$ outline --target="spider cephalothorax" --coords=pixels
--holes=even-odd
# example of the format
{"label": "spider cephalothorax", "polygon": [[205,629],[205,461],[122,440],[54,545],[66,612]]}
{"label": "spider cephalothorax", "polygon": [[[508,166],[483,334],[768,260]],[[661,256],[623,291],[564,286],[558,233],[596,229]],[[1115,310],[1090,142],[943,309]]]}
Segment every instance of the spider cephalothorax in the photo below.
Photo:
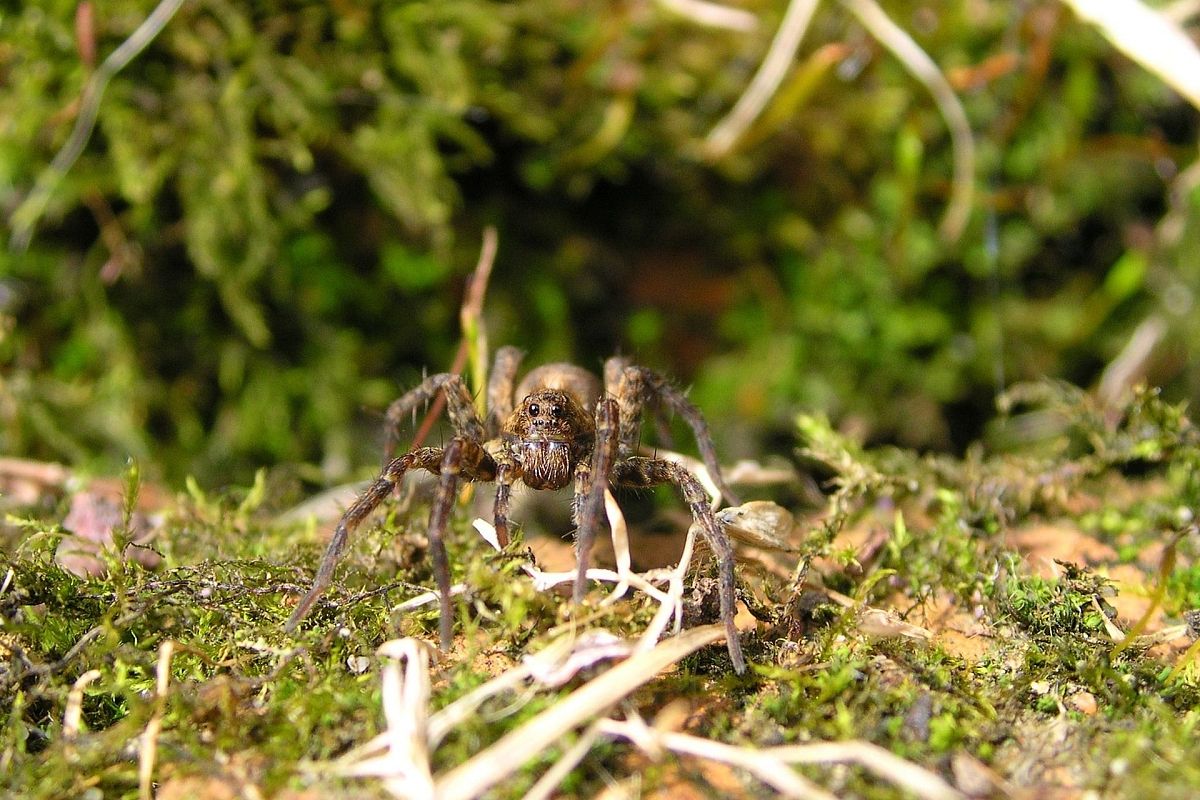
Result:
{"label": "spider cephalothorax", "polygon": [[[702,484],[690,471],[674,461],[635,455],[643,407],[651,401],[679,413],[693,430],[707,469],[727,499],[735,499],[723,482],[705,422],[693,405],[657,373],[616,357],[606,362],[604,386],[587,370],[568,364],[550,364],[531,371],[514,391],[513,384],[522,355],[514,347],[498,350],[487,390],[488,414],[480,420],[462,378],[449,372],[431,376],[388,408],[388,457],[379,477],[351,504],[338,524],[311,587],[285,625],[292,631],[306,615],[329,583],[350,534],[387,497],[410,469],[419,468],[440,476],[429,520],[430,554],[441,600],[440,633],[442,647],[448,647],[452,633],[449,566],[443,539],[458,480],[497,483],[493,514],[499,544],[508,544],[508,519],[512,487],[518,480],[533,489],[561,489],[574,482],[577,574],[573,595],[578,602],[584,596],[588,556],[602,517],[605,490],[609,486],[647,487],[668,483],[677,487],[720,565],[719,593],[729,652],[736,671],[746,668],[734,624],[734,560],[730,542],[715,517]],[[420,447],[392,459],[401,421],[441,391],[456,435],[443,448]]]}
{"label": "spider cephalothorax", "polygon": [[571,481],[577,465],[590,456],[595,444],[595,427],[592,419],[569,393],[556,389],[541,389],[525,397],[506,421],[502,430],[502,447],[519,471],[516,476],[531,489],[562,489]]}

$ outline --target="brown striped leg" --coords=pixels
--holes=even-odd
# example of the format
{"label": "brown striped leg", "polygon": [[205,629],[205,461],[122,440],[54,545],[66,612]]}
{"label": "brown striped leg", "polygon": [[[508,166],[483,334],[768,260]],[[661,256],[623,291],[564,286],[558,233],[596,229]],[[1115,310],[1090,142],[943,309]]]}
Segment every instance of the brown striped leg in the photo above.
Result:
{"label": "brown striped leg", "polygon": [[708,427],[700,412],[682,393],[663,377],[652,370],[630,364],[623,359],[615,358],[608,361],[605,367],[606,391],[618,399],[620,406],[620,435],[621,453],[627,455],[636,452],[637,438],[640,432],[643,407],[654,398],[683,418],[692,431],[703,461],[715,484],[729,504],[738,505],[741,501],[725,482]]}
{"label": "brown striped leg", "polygon": [[390,461],[398,445],[401,425],[416,409],[431,401],[440,390],[445,394],[448,413],[456,436],[483,442],[485,438],[484,427],[474,407],[472,398],[461,376],[451,373],[440,373],[429,377],[392,403],[385,413],[385,462]]}
{"label": "brown striped leg", "polygon": [[596,440],[590,465],[582,461],[577,469],[574,506],[577,526],[576,544],[577,572],[573,593],[574,602],[581,602],[585,593],[588,562],[597,531],[600,526],[604,502],[604,496],[617,455],[618,447],[618,407],[616,401],[608,396],[598,400],[595,414]]}
{"label": "brown striped leg", "polygon": [[477,440],[456,437],[447,444],[438,470],[440,478],[429,520],[428,533],[431,563],[438,588],[440,606],[439,629],[439,640],[442,651],[448,650],[452,641],[453,609],[450,596],[450,570],[444,539],[459,477],[471,481],[493,481],[496,474],[496,463]]}
{"label": "brown striped leg", "polygon": [[509,533],[509,516],[512,486],[516,478],[516,471],[510,463],[502,461],[497,464],[496,479],[496,492],[493,511],[494,526],[498,543],[502,547],[507,547],[510,540]]}
{"label": "brown striped leg", "polygon": [[640,488],[669,483],[676,487],[687,504],[706,541],[718,559],[719,575],[718,585],[722,620],[726,629],[728,650],[735,671],[741,675],[745,670],[745,662],[734,621],[735,611],[735,582],[733,550],[727,535],[710,508],[708,495],[698,479],[680,464],[660,459],[634,457],[618,463],[613,472],[613,481],[616,485]]}
{"label": "brown striped leg", "polygon": [[524,355],[517,347],[506,346],[498,349],[493,360],[487,388],[487,402],[488,412],[486,420],[487,435],[489,439],[498,436],[504,423],[513,411],[515,399],[513,395],[516,374]]}
{"label": "brown striped leg", "polygon": [[446,447],[437,490],[430,513],[428,532],[430,557],[439,595],[439,641],[441,650],[448,651],[452,640],[453,611],[451,605],[449,563],[444,541],[444,534],[453,502],[457,483],[461,451],[461,441],[455,438]]}
{"label": "brown striped leg", "polygon": [[309,591],[302,598],[285,625],[285,631],[292,632],[306,616],[329,584],[349,537],[365,518],[372,513],[400,481],[406,472],[414,467],[436,472],[443,458],[443,451],[438,448],[427,447],[416,450],[389,461],[380,475],[355,501],[346,511],[336,527]]}

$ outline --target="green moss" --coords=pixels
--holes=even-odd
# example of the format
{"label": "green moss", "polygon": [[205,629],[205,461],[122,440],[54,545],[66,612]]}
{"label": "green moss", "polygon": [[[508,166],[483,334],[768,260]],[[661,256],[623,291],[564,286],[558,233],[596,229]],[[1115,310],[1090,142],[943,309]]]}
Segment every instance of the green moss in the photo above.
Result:
{"label": "green moss", "polygon": [[1092,636],[1103,632],[1106,617],[1115,616],[1115,611],[1107,601],[1114,593],[1107,581],[1068,565],[1062,578],[1048,579],[1036,575],[1012,576],[1006,583],[1000,602],[1014,621],[1036,637],[1055,637],[1075,635]]}
{"label": "green moss", "polygon": [[1200,608],[1200,565],[1192,565],[1172,572],[1168,578],[1166,597],[1164,605],[1168,612],[1177,615]]}
{"label": "green moss", "polygon": [[[27,252],[0,251],[4,303],[0,304],[0,450],[115,469],[133,453],[155,474],[247,481],[258,463],[309,461],[308,479],[340,478],[375,454],[369,415],[421,372],[452,363],[462,280],[485,222],[498,224],[501,244],[490,300],[492,339],[525,347],[536,362],[569,357],[590,366],[621,349],[679,374],[708,413],[739,421],[722,444],[745,451],[788,428],[797,407],[861,424],[876,439],[945,450],[976,438],[990,413],[996,384],[1048,375],[1090,385],[1145,318],[1167,319],[1166,347],[1180,354],[1161,370],[1176,398],[1195,394],[1196,323],[1172,303],[1197,291],[1195,196],[1164,197],[1164,175],[1178,174],[1195,139],[1195,119],[1134,62],[1113,60],[1110,46],[1087,26],[1062,18],[1035,71],[970,70],[1008,62],[1013,21],[1006,9],[943,3],[911,29],[932,60],[987,82],[960,92],[975,136],[981,202],[961,242],[943,241],[935,230],[955,156],[936,106],[898,60],[881,53],[839,73],[829,56],[848,20],[844,9],[822,7],[791,79],[733,154],[714,163],[702,155],[704,139],[742,93],[782,9],[763,6],[753,34],[698,25],[664,7],[621,9],[610,19],[592,19],[564,0],[357,3],[351,10],[312,0],[186,3],[145,50],[107,84],[93,137],[50,197]],[[0,189],[6,214],[20,206],[71,130],[95,48],[97,61],[114,51],[154,6],[145,0],[113,0],[87,24],[75,1],[49,0],[0,15],[0,61],[9,120],[0,132]],[[1172,241],[1121,240],[1113,231],[1158,229],[1170,204]],[[1160,441],[1142,437],[1136,448],[1111,440],[1130,460],[1160,459]],[[1003,445],[1030,429],[994,431]],[[1178,283],[1159,287],[1155,264]]]}
{"label": "green moss", "polygon": [[[1113,655],[1110,581],[1083,565],[1059,564],[1057,579],[1033,575],[1003,535],[1012,528],[1063,522],[1082,528],[1061,501],[1063,491],[1103,498],[1101,515],[1119,522],[1095,527],[1096,536],[1126,536],[1150,544],[1171,518],[1160,511],[1189,502],[1195,487],[1181,473],[1196,458],[1189,428],[1155,398],[1141,397],[1125,418],[1161,421],[1138,429],[1159,443],[1154,458],[1126,474],[1127,454],[1144,450],[1131,438],[1044,453],[930,459],[904,450],[864,448],[813,417],[805,421],[805,459],[837,478],[824,515],[801,524],[810,530],[799,555],[809,566],[809,583],[799,587],[746,563],[739,574],[762,625],[743,639],[751,671],[733,676],[724,647],[707,647],[632,695],[624,707],[651,719],[674,702],[688,704],[687,733],[756,747],[824,740],[867,740],[937,772],[957,756],[972,755],[1008,780],[1028,780],[1027,766],[1077,765],[1075,784],[1112,796],[1183,797],[1196,780],[1194,736],[1200,693],[1193,669],[1171,679],[1170,663],[1138,646]],[[304,587],[323,549],[310,531],[272,522],[273,477],[264,474],[251,485],[213,494],[192,481],[155,541],[165,560],[158,573],[114,561],[107,577],[82,581],[55,566],[56,521],[22,516],[8,551],[11,576],[0,598],[0,751],[3,791],[21,797],[137,796],[137,765],[129,750],[160,706],[155,697],[160,647],[175,642],[158,743],[156,779],[221,776],[237,763],[264,795],[305,786],[332,797],[380,795],[377,783],[340,779],[314,768],[369,740],[383,728],[378,644],[402,634],[436,638],[436,606],[397,618],[390,608],[433,582],[424,552],[425,506],[389,507],[361,529],[339,567],[337,579],[295,637],[281,633],[292,599]],[[454,579],[471,587],[456,608],[457,647],[435,661],[433,708],[443,708],[522,656],[546,646],[549,631],[568,622],[572,608],[562,595],[536,592],[524,573],[521,541],[499,554],[480,544],[466,514],[455,512],[449,538]],[[511,692],[492,699],[435,750],[434,769],[452,768],[559,701],[583,679],[559,688]],[[978,624],[986,649],[970,659],[952,650],[936,629],[932,641],[866,635],[857,604],[887,607],[904,616],[946,602]],[[648,767],[627,743],[598,744],[567,779],[564,791],[587,795],[635,769],[646,791],[670,786],[691,768],[689,758]],[[585,625],[632,637],[641,632],[656,608],[636,592],[623,601],[588,606]],[[804,774],[845,796],[898,799],[900,791],[860,768],[804,767]],[[1197,606],[1194,536],[1175,542],[1180,566],[1166,575],[1165,611],[1176,615]],[[575,739],[569,735],[496,791],[498,797],[519,797]],[[68,740],[62,726],[73,684],[91,669],[100,673],[83,691],[81,732]],[[873,556],[828,559],[848,547],[838,536],[864,527],[884,534]],[[1064,736],[1044,752],[1033,743],[1052,720]],[[707,559],[694,566],[690,581],[712,578]],[[124,478],[130,499],[138,489],[133,469]],[[850,597],[851,607],[830,596],[834,585]]]}

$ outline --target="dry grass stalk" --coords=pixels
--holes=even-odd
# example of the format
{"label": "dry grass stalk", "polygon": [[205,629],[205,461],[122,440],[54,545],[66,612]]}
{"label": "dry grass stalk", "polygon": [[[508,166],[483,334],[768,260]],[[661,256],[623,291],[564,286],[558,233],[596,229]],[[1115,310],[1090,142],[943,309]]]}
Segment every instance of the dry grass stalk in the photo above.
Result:
{"label": "dry grass stalk", "polygon": [[476,265],[467,286],[463,303],[460,309],[460,323],[470,365],[472,381],[477,393],[476,398],[477,408],[482,415],[486,413],[486,394],[483,390],[487,383],[488,338],[483,312],[483,306],[498,246],[498,235],[495,227],[490,225],[484,229],[480,253]]}
{"label": "dry grass stalk", "polygon": [[626,720],[604,719],[599,726],[600,731],[610,736],[627,739],[653,758],[664,750],[709,759],[745,769],[783,795],[808,800],[836,800],[836,796],[815,785],[781,760],[769,756],[762,751],[747,747],[740,747],[690,735],[657,730],[648,726],[638,716]]}
{"label": "dry grass stalk", "polygon": [[524,796],[524,800],[549,800],[559,785],[587,754],[600,736],[600,720],[588,727],[564,753],[539,779]]}
{"label": "dry grass stalk", "polygon": [[619,702],[639,687],[700,648],[723,640],[725,633],[722,625],[712,625],[690,630],[662,642],[653,650],[635,655],[580,687],[554,706],[505,736],[486,750],[437,779],[436,787],[438,800],[471,800],[514,773],[531,758],[557,742],[565,735]]}
{"label": "dry grass stalk", "polygon": [[855,764],[925,800],[962,800],[963,795],[935,773],[902,758],[881,747],[865,741],[847,741],[843,742],[828,742],[772,747],[759,752],[791,764],[818,764],[841,763]]}
{"label": "dry grass stalk", "polygon": [[715,126],[706,139],[704,146],[706,157],[715,161],[727,155],[775,94],[793,60],[818,4],[818,0],[791,0],[784,17],[763,61],[748,87],[727,115]]}
{"label": "dry grass stalk", "polygon": [[[417,595],[394,606],[390,609],[394,613],[406,613],[420,607],[439,602],[439,594],[435,591],[428,591]],[[450,589],[450,596],[454,597],[463,594],[467,588],[465,583],[458,583],[452,585]]]}
{"label": "dry grass stalk", "polygon": [[1195,44],[1172,18],[1147,6],[1138,0],[1063,0],[1082,19],[1096,26],[1112,45],[1162,80],[1196,108],[1200,110],[1200,53]]}
{"label": "dry grass stalk", "polygon": [[697,24],[742,32],[752,32],[758,27],[758,19],[749,12],[702,0],[658,0],[661,6]]}
{"label": "dry grass stalk", "polygon": [[166,708],[167,696],[170,680],[170,666],[176,643],[172,640],[167,640],[160,646],[156,672],[156,700],[155,709],[143,734],[139,754],[139,799],[150,800],[154,797],[153,784],[153,774],[157,753],[158,737],[161,731],[163,718]]}
{"label": "dry grass stalk", "polygon": [[[626,584],[645,592],[660,602],[668,602],[669,598],[649,581],[663,577],[656,572],[649,572],[642,575],[628,570],[624,573],[602,568],[588,568],[585,575],[591,580],[617,584]],[[546,591],[561,584],[574,582],[577,571],[546,572],[531,564],[523,564],[522,570],[533,579],[535,588],[539,591]],[[476,519],[473,525],[483,538],[496,549],[500,549],[492,523],[482,519]],[[623,559],[619,549],[622,545],[620,541],[614,539],[614,548],[618,550],[618,560]],[[628,552],[627,538],[624,545],[626,555]]]}
{"label": "dry grass stalk", "polygon": [[628,528],[620,507],[607,487],[604,493],[604,501],[606,516],[608,520],[617,568],[617,573],[620,579],[613,591],[601,604],[608,605],[623,597],[630,585],[629,577],[632,573],[632,559],[629,545]]}
{"label": "dry grass stalk", "polygon": [[[432,775],[429,763],[429,747],[440,738],[485,698],[522,682],[535,671],[528,662],[516,667],[431,718],[427,715],[430,689],[428,647],[415,639],[395,640],[380,647],[380,654],[390,659],[383,669],[383,700],[388,730],[342,760],[336,770],[343,775],[380,777],[394,796],[416,800],[466,800],[477,797],[519,770],[524,764],[574,730],[600,715],[637,689],[699,648],[721,641],[724,636],[724,626],[715,625],[694,629],[665,641],[649,652],[639,653],[581,686],[561,701],[464,763],[439,776]],[[574,747],[568,756],[581,758]],[[557,769],[569,771],[569,765]]]}
{"label": "dry grass stalk", "polygon": [[[429,673],[429,647],[415,638],[388,641],[378,648],[379,655],[387,660],[382,673],[382,699],[387,728],[384,732],[358,751],[354,751],[342,761],[355,760],[338,771],[351,776],[381,776],[388,790],[397,797],[426,800],[435,796],[429,757],[428,734],[428,712],[431,687]],[[360,760],[362,754],[380,750],[384,750],[380,755]]]}
{"label": "dry grass stalk", "polygon": [[185,0],[161,0],[143,23],[107,57],[90,77],[84,87],[80,101],[80,107],[72,133],[48,167],[40,173],[32,191],[10,216],[9,221],[13,232],[10,241],[10,250],[22,253],[28,246],[36,226],[56,188],[81,155],[94,130],[101,101],[110,80],[143,51],[158,35],[182,5]]}
{"label": "dry grass stalk", "polygon": [[842,0],[843,4],[876,39],[888,49],[931,94],[949,129],[953,154],[954,170],[951,195],[940,228],[943,239],[955,242],[961,235],[968,221],[974,196],[975,150],[974,138],[965,111],[945,76],[932,59],[912,38],[907,32],[893,21],[874,0]]}
{"label": "dry grass stalk", "polygon": [[[476,390],[477,406],[481,413],[485,412],[486,395],[483,389],[487,382],[487,335],[482,310],[498,245],[498,234],[492,225],[484,229],[480,252],[476,266],[467,283],[459,316],[462,338],[449,372],[458,376],[469,363],[471,371],[472,382]],[[445,397],[440,391],[435,397],[420,426],[415,433],[410,446],[415,449],[425,441],[445,406]]]}
{"label": "dry grass stalk", "polygon": [[668,589],[664,600],[660,600],[660,608],[640,639],[637,647],[640,652],[652,648],[665,632],[667,624],[674,618],[674,634],[678,634],[682,628],[684,579],[690,566],[696,540],[697,526],[693,524],[688,530],[680,559],[676,567],[668,573]]}
{"label": "dry grass stalk", "polygon": [[604,719],[598,727],[603,734],[626,739],[653,757],[662,750],[709,759],[745,769],[783,795],[791,797],[828,799],[834,796],[794,771],[791,765],[845,763],[857,765],[924,800],[962,800],[963,795],[939,776],[876,745],[862,741],[827,742],[766,748],[740,747],[686,734],[658,730],[646,725],[639,717],[626,720]]}
{"label": "dry grass stalk", "polygon": [[80,730],[82,715],[82,702],[85,688],[101,676],[99,670],[92,669],[79,676],[74,683],[69,693],[65,707],[62,730],[63,739],[70,740],[77,736]]}

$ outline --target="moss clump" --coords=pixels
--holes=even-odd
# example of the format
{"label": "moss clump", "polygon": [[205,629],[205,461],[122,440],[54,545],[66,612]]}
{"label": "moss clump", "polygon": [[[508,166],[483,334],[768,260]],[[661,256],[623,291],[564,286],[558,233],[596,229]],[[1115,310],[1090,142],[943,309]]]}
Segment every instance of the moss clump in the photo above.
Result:
{"label": "moss clump", "polygon": [[[1126,453],[1151,451],[1132,439],[1038,453],[932,460],[901,450],[864,449],[812,419],[805,422],[806,459],[838,476],[825,510],[804,524],[809,535],[799,544],[802,581],[786,580],[787,571],[740,566],[742,590],[761,623],[743,636],[751,672],[735,676],[722,645],[704,649],[632,694],[625,707],[647,717],[684,715],[686,732],[753,748],[823,740],[864,739],[938,772],[948,763],[983,763],[1003,779],[1034,792],[1065,786],[1124,798],[1155,787],[1158,796],[1185,796],[1197,780],[1190,769],[1200,691],[1193,667],[1170,673],[1181,649],[1116,648],[1110,627],[1133,623],[1118,607],[1134,569],[1141,569],[1147,596],[1164,574],[1166,624],[1192,603],[1195,538],[1169,529],[1176,569],[1112,555],[1109,563],[1060,563],[1054,578],[1035,571],[1038,549],[1060,536],[1088,537],[1067,509],[1083,502],[1091,514],[1137,521],[1138,540],[1167,519],[1155,512],[1190,499],[1191,482],[1174,477],[1196,455],[1187,425],[1137,427],[1157,445],[1154,458],[1125,475]],[[13,535],[9,577],[0,598],[3,668],[0,672],[0,754],[5,792],[29,798],[138,795],[138,742],[155,716],[161,720],[154,776],[159,786],[195,791],[206,782],[248,782],[267,797],[307,788],[331,797],[385,796],[380,784],[346,781],[312,765],[338,758],[382,729],[378,645],[400,634],[436,637],[436,605],[398,617],[390,609],[430,584],[420,505],[386,508],[351,545],[333,585],[299,633],[285,637],[281,626],[321,554],[310,531],[273,523],[266,475],[253,486],[213,496],[193,486],[167,516],[155,542],[165,559],[158,573],[111,561],[108,576],[81,581],[54,563],[55,522],[26,519]],[[480,545],[464,514],[456,513],[449,538],[454,578],[470,587],[458,604],[456,647],[435,660],[432,705],[442,709],[562,633],[602,627],[628,637],[641,633],[657,608],[644,595],[574,610],[564,595],[536,591],[521,569],[527,555],[519,542],[501,554]],[[562,699],[581,680],[494,697],[434,750],[434,770],[451,769]],[[651,789],[690,781],[688,762],[651,766],[627,744],[599,743],[563,784],[581,796],[598,791],[612,776],[637,777]],[[862,769],[808,766],[803,773],[847,797],[895,798],[900,790]],[[497,797],[518,797],[572,742],[569,736],[495,791]],[[1156,398],[1143,395],[1126,418],[1180,419]],[[158,698],[158,664],[167,641],[173,647],[165,696]],[[1039,734],[1051,719],[1066,733],[1051,746]],[[81,698],[77,731],[65,727],[73,693]],[[750,788],[754,781],[735,771],[729,786]],[[710,567],[700,564],[690,580],[703,585]],[[1009,534],[1045,530],[1045,541]],[[1156,504],[1144,503],[1146,485],[1154,487]],[[1120,566],[1124,579],[1104,575]]]}
{"label": "moss clump", "polygon": [[1116,594],[1110,582],[1072,564],[1059,564],[1063,569],[1062,577],[1050,579],[1036,575],[1014,576],[1006,581],[1000,603],[1011,619],[1026,630],[1030,636],[1053,638],[1063,636],[1099,637],[1117,613],[1108,600]]}

